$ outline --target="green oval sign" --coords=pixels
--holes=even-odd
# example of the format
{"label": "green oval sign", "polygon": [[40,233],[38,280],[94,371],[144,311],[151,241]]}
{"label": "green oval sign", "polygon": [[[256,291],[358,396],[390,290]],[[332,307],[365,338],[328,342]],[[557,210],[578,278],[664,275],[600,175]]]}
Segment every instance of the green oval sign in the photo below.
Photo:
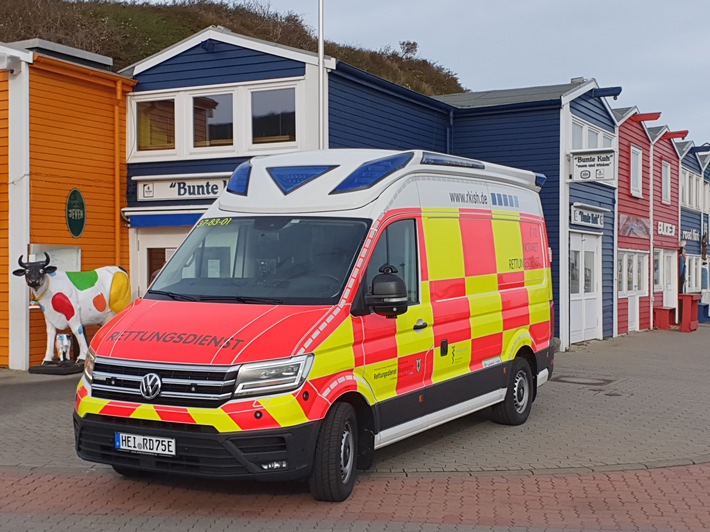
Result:
{"label": "green oval sign", "polygon": [[86,221],[86,208],[83,196],[78,189],[72,189],[68,196],[66,204],[66,220],[69,231],[74,238],[77,238],[81,236],[84,230]]}

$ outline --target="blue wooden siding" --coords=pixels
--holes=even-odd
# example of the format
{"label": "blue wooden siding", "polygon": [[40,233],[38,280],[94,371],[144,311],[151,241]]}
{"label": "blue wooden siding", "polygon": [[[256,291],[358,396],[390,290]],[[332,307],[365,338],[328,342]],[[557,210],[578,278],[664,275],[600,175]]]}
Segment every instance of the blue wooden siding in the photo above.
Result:
{"label": "blue wooden siding", "polygon": [[135,76],[138,84],[135,88],[135,92],[165,89],[174,89],[217,84],[267,80],[305,75],[305,63],[213,40],[208,40],[157,65]]}
{"label": "blue wooden siding", "polygon": [[591,91],[573,100],[570,104],[571,113],[581,119],[600,128],[609,132],[615,132],[616,125],[615,120],[608,110],[603,100],[599,98],[595,98],[591,97]]}
{"label": "blue wooden siding", "polygon": [[[614,313],[614,276],[615,268],[614,261],[615,209],[615,189],[599,183],[571,183],[570,188],[570,213],[572,203],[578,202],[607,209],[611,212],[604,214],[604,224],[602,240],[602,303],[603,337],[613,336]],[[590,231],[590,227],[570,225],[571,229]]]}
{"label": "blue wooden siding", "polygon": [[698,175],[703,175],[702,169],[698,159],[695,154],[687,154],[682,160],[682,166],[685,168]]}
{"label": "blue wooden siding", "polygon": [[[695,230],[699,236],[699,239],[702,235],[702,213],[697,211],[681,208],[681,224],[680,240],[684,239],[683,232]],[[686,240],[686,254],[699,255],[701,254],[701,244],[700,240],[696,241]]]}
{"label": "blue wooden siding", "polygon": [[[149,163],[134,163],[128,165],[127,199],[129,207],[172,206],[185,206],[185,200],[141,201],[137,201],[137,183],[131,179],[132,177],[170,175],[195,174],[223,172],[233,172],[237,166],[250,158],[246,157],[233,157],[235,158],[212,159],[185,161],[181,160],[177,161]],[[190,205],[209,205],[215,200],[207,199],[205,200],[190,200]]]}
{"label": "blue wooden siding", "polygon": [[[559,105],[531,110],[523,110],[502,113],[484,112],[467,113],[460,110],[454,120],[453,154],[530,170],[547,175],[547,180],[541,191],[541,199],[547,227],[549,244],[552,249],[553,294],[555,305],[559,310],[559,232],[560,222],[559,218],[560,112]],[[559,311],[555,316],[555,330],[559,331]]]}
{"label": "blue wooden siding", "polygon": [[447,153],[448,145],[447,140],[449,133],[449,111],[442,105],[438,108],[425,105],[396,92],[388,90],[387,81],[380,86],[369,82],[365,83],[351,76],[333,72],[329,74],[328,82],[329,144],[331,148],[424,149]]}

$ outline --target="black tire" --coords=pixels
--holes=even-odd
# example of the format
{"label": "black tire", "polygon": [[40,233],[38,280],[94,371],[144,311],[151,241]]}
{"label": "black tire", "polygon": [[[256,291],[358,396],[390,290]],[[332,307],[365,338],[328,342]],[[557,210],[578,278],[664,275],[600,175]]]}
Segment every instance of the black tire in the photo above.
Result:
{"label": "black tire", "polygon": [[309,487],[312,495],[316,500],[332,502],[340,502],[349,497],[355,484],[358,441],[357,417],[354,408],[348,403],[341,402],[334,404],[323,421],[317,439],[313,467],[309,480]]}
{"label": "black tire", "polygon": [[147,471],[128,466],[118,465],[112,465],[113,470],[122,476],[129,478],[138,478],[143,477],[147,475]]}
{"label": "black tire", "polygon": [[520,425],[526,422],[529,416],[531,409],[534,395],[532,374],[528,361],[521,357],[516,357],[513,362],[511,374],[505,398],[502,402],[493,406],[491,410],[491,417],[494,422],[507,425]]}

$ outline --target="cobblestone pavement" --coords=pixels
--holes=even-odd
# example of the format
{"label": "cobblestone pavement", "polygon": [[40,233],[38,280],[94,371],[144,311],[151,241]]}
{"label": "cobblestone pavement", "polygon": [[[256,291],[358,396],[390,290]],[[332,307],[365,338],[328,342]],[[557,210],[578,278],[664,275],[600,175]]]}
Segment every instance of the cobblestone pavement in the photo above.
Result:
{"label": "cobblestone pavement", "polygon": [[554,379],[542,388],[528,423],[517,428],[494,425],[482,414],[473,414],[376,452],[374,468],[360,477],[352,498],[338,504],[313,502],[304,483],[268,484],[217,481],[160,476],[137,480],[123,479],[106,466],[84,463],[74,455],[71,413],[77,376],[53,377],[0,370],[0,531],[33,530],[243,530],[504,531],[710,531],[710,410],[705,399],[710,378],[710,326],[703,326],[691,335],[672,331],[645,332],[574,347],[572,351],[557,355]]}

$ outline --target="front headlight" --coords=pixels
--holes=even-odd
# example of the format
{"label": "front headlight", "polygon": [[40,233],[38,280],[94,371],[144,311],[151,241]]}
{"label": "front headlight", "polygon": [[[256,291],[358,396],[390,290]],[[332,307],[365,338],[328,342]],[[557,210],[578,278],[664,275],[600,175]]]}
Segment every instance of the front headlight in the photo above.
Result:
{"label": "front headlight", "polygon": [[89,347],[87,355],[84,362],[84,374],[88,382],[91,383],[93,376],[94,366],[96,355],[94,351]]}
{"label": "front headlight", "polygon": [[254,395],[266,395],[287,392],[299,388],[306,379],[313,363],[313,355],[309,354],[271,362],[247,364],[242,365],[238,372],[234,397],[240,397]]}

